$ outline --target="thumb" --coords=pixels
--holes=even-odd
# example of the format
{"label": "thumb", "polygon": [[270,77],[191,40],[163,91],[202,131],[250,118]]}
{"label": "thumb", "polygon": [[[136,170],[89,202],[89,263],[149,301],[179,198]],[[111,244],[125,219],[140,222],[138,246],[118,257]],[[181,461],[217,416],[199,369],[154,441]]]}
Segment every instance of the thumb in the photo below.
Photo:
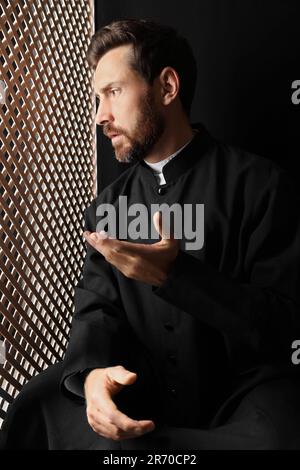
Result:
{"label": "thumb", "polygon": [[162,213],[158,211],[154,213],[153,217],[153,221],[156,231],[158,232],[162,239],[169,240],[174,240],[174,235],[172,229],[171,231],[170,223],[170,219],[168,220],[168,224],[166,224],[166,221],[162,219]]}
{"label": "thumb", "polygon": [[121,385],[129,385],[133,384],[136,380],[137,378],[137,374],[133,372],[129,371],[122,366],[116,366],[112,367],[108,367],[107,374],[110,379]]}

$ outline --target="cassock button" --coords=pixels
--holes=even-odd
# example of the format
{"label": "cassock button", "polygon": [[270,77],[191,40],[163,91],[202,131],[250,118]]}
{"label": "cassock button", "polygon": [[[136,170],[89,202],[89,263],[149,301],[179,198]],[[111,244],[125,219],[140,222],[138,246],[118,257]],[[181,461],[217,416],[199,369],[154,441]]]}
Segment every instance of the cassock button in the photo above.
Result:
{"label": "cassock button", "polygon": [[174,330],[174,326],[170,323],[165,323],[164,325],[165,329],[170,330],[168,331],[172,331]]}
{"label": "cassock button", "polygon": [[174,387],[170,389],[170,391],[171,395],[175,397],[177,395],[176,388]]}
{"label": "cassock button", "polygon": [[160,195],[162,195],[166,194],[167,191],[166,188],[160,187],[157,189],[157,193]]}

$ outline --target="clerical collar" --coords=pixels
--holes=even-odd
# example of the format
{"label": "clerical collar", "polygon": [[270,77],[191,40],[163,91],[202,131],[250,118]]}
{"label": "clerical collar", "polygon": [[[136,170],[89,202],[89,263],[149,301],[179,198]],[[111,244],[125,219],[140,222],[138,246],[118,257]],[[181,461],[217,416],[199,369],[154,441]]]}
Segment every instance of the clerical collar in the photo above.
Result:
{"label": "clerical collar", "polygon": [[159,184],[164,184],[166,183],[162,170],[165,165],[184,149],[191,141],[194,137],[198,130],[193,128],[194,134],[191,139],[171,155],[164,159],[158,162],[152,163],[145,161],[145,162],[152,170],[156,177]]}
{"label": "clerical collar", "polygon": [[[167,157],[168,161],[162,166],[162,171],[165,182],[168,184],[175,180],[183,173],[199,161],[203,154],[207,152],[211,146],[215,145],[215,140],[210,135],[202,123],[191,123],[191,128],[199,130],[194,137],[180,149],[171,156],[173,158]],[[151,167],[142,159],[137,165],[142,173],[142,177],[146,178],[149,182],[151,184],[156,181],[156,177]]]}

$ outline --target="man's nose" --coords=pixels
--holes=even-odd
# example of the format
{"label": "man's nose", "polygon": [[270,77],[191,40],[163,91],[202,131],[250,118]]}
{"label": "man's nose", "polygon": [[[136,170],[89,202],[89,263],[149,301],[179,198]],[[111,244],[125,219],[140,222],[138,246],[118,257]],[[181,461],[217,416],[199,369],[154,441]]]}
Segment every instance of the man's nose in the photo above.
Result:
{"label": "man's nose", "polygon": [[96,124],[99,125],[103,125],[108,122],[112,122],[113,120],[113,118],[110,107],[109,108],[108,103],[105,103],[103,100],[98,106],[98,108],[96,114]]}

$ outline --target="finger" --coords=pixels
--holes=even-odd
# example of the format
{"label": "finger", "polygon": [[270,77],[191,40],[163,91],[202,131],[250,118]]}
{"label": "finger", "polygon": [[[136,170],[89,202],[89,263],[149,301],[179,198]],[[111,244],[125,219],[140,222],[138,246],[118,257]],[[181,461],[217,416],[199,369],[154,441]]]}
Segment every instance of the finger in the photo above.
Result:
{"label": "finger", "polygon": [[135,420],[129,417],[117,409],[108,413],[107,418],[108,420],[120,429],[127,433],[133,433],[137,435],[141,435],[146,432],[153,430],[155,426],[152,420]]}
{"label": "finger", "polygon": [[106,253],[106,259],[113,265],[118,269],[123,272],[125,271],[129,271],[132,266],[135,262],[136,261],[136,257],[128,252],[120,252],[118,248],[113,248]]}
{"label": "finger", "polygon": [[138,422],[132,419],[125,414],[118,410],[118,409],[112,400],[105,400],[105,402],[101,404],[95,415],[95,419],[97,416],[97,421],[101,422],[101,419],[105,419],[108,422],[116,426],[124,431],[132,431],[138,427]]}
{"label": "finger", "polygon": [[107,258],[111,252],[111,251],[114,247],[113,243],[117,240],[112,239],[107,236],[106,232],[102,231],[100,232],[84,232],[83,235],[87,243],[93,247],[93,248],[99,252],[107,259]]}
{"label": "finger", "polygon": [[146,432],[152,430],[154,425],[153,421],[147,420],[135,420],[129,417],[118,409],[113,401],[107,396],[101,399],[101,402],[99,399],[99,406],[94,413],[94,419],[100,423],[104,420],[116,426],[122,430],[126,432],[134,432],[141,433]]}
{"label": "finger", "polygon": [[[124,266],[128,266],[129,259],[121,258],[121,254],[124,255],[133,256],[129,260],[133,260],[136,255],[152,255],[153,247],[150,246],[152,245],[129,242],[123,240],[119,240],[113,237],[107,237],[107,233],[103,231],[99,232],[92,232],[86,231],[82,233],[84,237],[87,242],[101,253],[105,258],[109,257],[114,258],[114,263],[110,260],[108,260],[118,268],[117,264],[123,262]],[[113,255],[117,254],[118,258]]]}
{"label": "finger", "polygon": [[94,431],[95,432],[103,437],[107,438],[108,439],[118,440],[128,438],[134,436],[134,434],[125,432],[109,422],[103,419],[102,418],[101,422],[93,420],[90,421],[90,425]]}
{"label": "finger", "polygon": [[116,424],[111,421],[111,417],[109,418],[101,411],[96,409],[89,418],[89,422],[95,432],[101,433],[103,436],[114,439],[121,439],[137,437],[142,435],[153,430],[155,427],[154,422],[146,420],[136,421],[131,419],[127,417],[129,421],[132,421],[132,425],[128,424],[125,429],[121,428]]}
{"label": "finger", "polygon": [[108,439],[112,439],[118,441],[126,439],[136,438],[150,431],[146,430],[142,431],[141,430],[129,431],[125,431],[115,426],[110,424],[103,421],[101,424],[94,422],[90,424],[93,430],[98,434]]}
{"label": "finger", "polygon": [[167,240],[172,240],[174,239],[174,235],[172,229],[171,231],[170,223],[170,219],[167,220],[162,218],[162,213],[158,211],[154,213],[153,217],[153,221],[156,231],[158,232],[162,239]]}
{"label": "finger", "polygon": [[94,408],[91,414],[89,412],[89,422],[95,429],[99,430],[100,427],[105,428],[110,435],[115,435],[118,433],[121,437],[132,436],[139,436],[147,432],[152,431],[155,427],[154,423],[149,420],[135,420],[130,418],[126,415],[118,410],[112,401],[112,407],[107,403],[102,405],[100,409]]}
{"label": "finger", "polygon": [[108,233],[103,230],[99,231],[101,232],[96,232],[98,240],[99,239],[104,239],[111,238],[113,237],[109,237]]}
{"label": "finger", "polygon": [[113,367],[109,367],[107,370],[107,375],[109,379],[114,381],[122,385],[129,385],[135,382],[137,378],[137,374],[126,369],[122,366],[115,366]]}
{"label": "finger", "polygon": [[94,244],[95,244],[100,241],[109,239],[108,235],[105,231],[95,232],[85,231],[84,233],[83,231],[83,236],[89,243]]}
{"label": "finger", "polygon": [[114,238],[108,236],[107,232],[103,231],[98,232],[94,232],[84,231],[83,236],[87,242],[100,252],[106,257],[110,251],[120,252],[125,252],[126,244],[130,246],[132,243],[121,241]]}
{"label": "finger", "polygon": [[87,407],[86,411],[88,422],[94,431],[103,436],[109,438],[116,439],[125,432],[119,429],[111,420],[109,417],[111,413],[105,414],[105,410],[112,410],[117,408],[110,398],[105,398],[102,405],[100,401],[100,410],[95,403],[93,407]]}

